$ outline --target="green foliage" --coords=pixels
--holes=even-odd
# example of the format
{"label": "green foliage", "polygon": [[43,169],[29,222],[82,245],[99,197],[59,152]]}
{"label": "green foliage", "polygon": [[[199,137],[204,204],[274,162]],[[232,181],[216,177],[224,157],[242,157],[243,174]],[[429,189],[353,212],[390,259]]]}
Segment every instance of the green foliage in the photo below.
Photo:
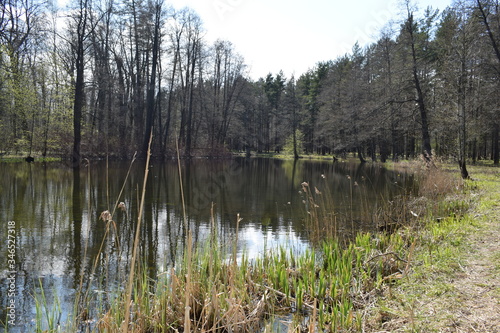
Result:
{"label": "green foliage", "polygon": [[295,133],[295,148],[294,145],[294,141],[293,134],[292,134],[286,139],[285,144],[283,148],[283,154],[291,156],[294,156],[295,150],[296,149],[297,154],[301,155],[304,151],[303,152],[304,136],[303,134],[298,128]]}

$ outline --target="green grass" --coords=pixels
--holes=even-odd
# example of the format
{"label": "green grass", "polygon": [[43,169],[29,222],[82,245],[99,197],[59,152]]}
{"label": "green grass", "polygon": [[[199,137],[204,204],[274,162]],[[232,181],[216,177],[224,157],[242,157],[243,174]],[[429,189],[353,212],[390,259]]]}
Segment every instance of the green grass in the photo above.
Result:
{"label": "green grass", "polygon": [[[383,297],[379,299],[371,314],[371,327],[376,330],[381,327],[397,329],[402,332],[429,332],[440,331],[440,325],[447,320],[452,321],[452,314],[440,314],[441,317],[429,317],[424,311],[429,311],[428,304],[438,303],[440,307],[458,308],[462,306],[461,299],[454,286],[454,281],[463,274],[469,257],[474,245],[472,241],[473,235],[483,232],[489,232],[488,225],[489,221],[498,221],[500,217],[498,207],[500,200],[500,180],[498,168],[482,167],[468,167],[473,179],[466,181],[460,190],[448,194],[433,204],[428,214],[424,218],[425,222],[415,235],[417,244],[411,273],[392,287],[390,293],[386,290]],[[492,260],[498,262],[500,254],[492,254]],[[392,313],[391,319],[384,318],[383,313]],[[498,275],[499,264],[494,265]]]}
{"label": "green grass", "polygon": [[60,302],[58,298],[55,290],[53,290],[54,298],[52,301],[53,305],[49,305],[49,301],[47,300],[43,286],[41,280],[39,280],[40,288],[40,293],[34,294],[36,315],[35,319],[36,331],[39,332],[56,332],[60,329],[61,321],[61,313]]}
{"label": "green grass", "polygon": [[[25,162],[26,155],[19,156],[21,155],[8,155],[1,157],[0,158],[0,163],[10,163]],[[40,157],[35,155],[34,158],[35,158],[35,162],[33,163],[46,162],[55,162],[60,161],[63,159],[59,157]]]}

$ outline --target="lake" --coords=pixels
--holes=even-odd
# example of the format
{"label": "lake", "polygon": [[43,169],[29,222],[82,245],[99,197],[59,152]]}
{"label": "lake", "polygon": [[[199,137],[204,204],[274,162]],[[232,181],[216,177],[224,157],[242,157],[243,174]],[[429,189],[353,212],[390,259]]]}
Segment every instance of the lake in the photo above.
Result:
{"label": "lake", "polygon": [[[154,279],[175,265],[181,256],[187,228],[191,232],[196,243],[201,245],[209,237],[211,230],[216,230],[220,243],[230,251],[237,234],[238,253],[253,258],[267,250],[282,245],[302,251],[311,245],[310,233],[304,222],[307,215],[307,206],[301,184],[307,181],[309,189],[328,194],[334,204],[339,223],[338,230],[375,230],[377,226],[372,219],[382,204],[403,193],[411,191],[415,185],[414,176],[389,170],[378,164],[304,160],[286,160],[251,158],[236,158],[229,160],[199,159],[181,162],[181,178],[177,161],[151,162],[143,212],[140,251],[141,262],[148,267],[148,275]],[[0,215],[2,227],[1,237],[0,290],[0,321],[6,319],[8,302],[14,299],[17,325],[11,332],[24,332],[34,330],[37,308],[35,294],[40,308],[56,309],[56,320],[63,322],[71,312],[82,275],[84,285],[90,285],[89,292],[99,295],[95,302],[106,303],[126,280],[138,213],[144,175],[144,162],[91,161],[77,169],[70,168],[65,162],[41,163],[0,163]],[[9,228],[15,230],[15,252],[9,257],[8,246]],[[15,272],[15,298],[8,296],[12,288],[11,272]],[[104,211],[114,212],[112,221],[105,216]],[[242,218],[237,230],[237,213]]]}

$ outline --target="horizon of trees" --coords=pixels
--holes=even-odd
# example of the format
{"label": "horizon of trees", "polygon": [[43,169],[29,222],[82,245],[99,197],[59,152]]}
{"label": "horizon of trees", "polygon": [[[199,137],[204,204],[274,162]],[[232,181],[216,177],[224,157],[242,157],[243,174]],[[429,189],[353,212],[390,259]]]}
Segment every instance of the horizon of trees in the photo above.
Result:
{"label": "horizon of trees", "polygon": [[302,154],[344,154],[354,151],[360,159],[382,160],[416,157],[421,154],[427,159],[433,155],[451,157],[459,163],[463,177],[467,176],[466,161],[490,159],[499,164],[500,102],[500,21],[498,0],[459,0],[442,12],[429,8],[420,13],[410,0],[403,1],[405,11],[395,24],[386,26],[375,43],[362,47],[356,43],[350,53],[319,64],[299,77],[286,78],[282,72],[272,73],[255,81],[249,78],[244,60],[229,41],[206,42],[200,17],[189,8],[174,10],[161,0],[74,0],[67,10],[58,9],[54,1],[30,0],[5,0],[0,7],[0,152],[71,156],[76,166],[83,157],[106,157],[130,158],[136,150],[141,157],[145,155],[151,133],[153,137],[152,153],[156,157],[176,156],[177,144],[183,156],[222,156],[231,151],[279,152],[284,150],[296,157]]}

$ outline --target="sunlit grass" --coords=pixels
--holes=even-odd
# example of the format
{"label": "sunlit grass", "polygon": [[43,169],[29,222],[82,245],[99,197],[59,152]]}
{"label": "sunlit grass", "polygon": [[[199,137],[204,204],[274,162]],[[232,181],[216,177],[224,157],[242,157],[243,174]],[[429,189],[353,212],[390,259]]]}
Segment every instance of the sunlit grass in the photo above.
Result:
{"label": "sunlit grass", "polygon": [[[499,182],[500,178],[498,168],[479,166],[472,166],[468,168],[472,178],[466,181],[451,191],[443,191],[437,199],[427,205],[428,213],[420,218],[424,221],[414,234],[416,241],[416,253],[412,267],[412,272],[405,279],[401,279],[397,285],[383,298],[379,300],[373,317],[377,323],[374,327],[397,328],[403,331],[439,331],[439,326],[441,322],[452,319],[441,317],[428,317],[428,312],[433,310],[421,305],[431,304],[439,298],[441,303],[451,308],[461,308],[460,295],[456,292],[453,282],[461,275],[466,274],[465,268],[467,264],[466,259],[471,250],[471,236],[481,232],[490,221],[500,217],[497,210],[500,199]],[[458,172],[452,174],[447,171],[448,175],[459,177]]]}

